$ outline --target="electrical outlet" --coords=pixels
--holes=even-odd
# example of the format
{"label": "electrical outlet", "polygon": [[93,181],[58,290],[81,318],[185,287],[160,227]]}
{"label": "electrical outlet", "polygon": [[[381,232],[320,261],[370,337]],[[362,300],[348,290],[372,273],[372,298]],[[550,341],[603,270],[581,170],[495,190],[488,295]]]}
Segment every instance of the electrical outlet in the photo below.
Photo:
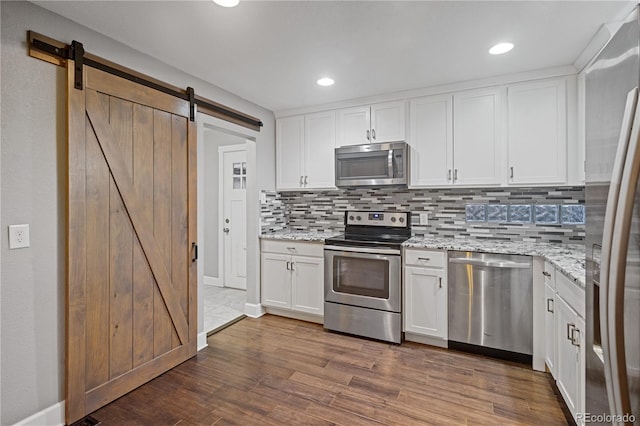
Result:
{"label": "electrical outlet", "polygon": [[9,225],[9,249],[25,248],[30,246],[29,224],[23,224],[19,225]]}
{"label": "electrical outlet", "polygon": [[420,213],[420,224],[423,225],[428,225],[428,213],[424,212],[426,213]]}

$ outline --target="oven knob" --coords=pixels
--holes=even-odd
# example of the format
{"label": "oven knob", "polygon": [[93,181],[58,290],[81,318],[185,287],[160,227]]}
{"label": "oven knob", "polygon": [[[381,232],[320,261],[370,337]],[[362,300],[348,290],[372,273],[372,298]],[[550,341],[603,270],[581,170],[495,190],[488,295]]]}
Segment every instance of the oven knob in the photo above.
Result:
{"label": "oven knob", "polygon": [[396,218],[395,217],[391,217],[391,222],[395,222],[394,223],[396,222]]}
{"label": "oven knob", "polygon": [[354,216],[352,214],[350,217],[349,215],[349,220],[352,220],[350,221],[354,220]]}
{"label": "oven knob", "polygon": [[359,222],[361,220],[361,216],[357,216],[356,218]]}
{"label": "oven knob", "polygon": [[403,223],[405,219],[402,217],[399,218],[400,223]]}

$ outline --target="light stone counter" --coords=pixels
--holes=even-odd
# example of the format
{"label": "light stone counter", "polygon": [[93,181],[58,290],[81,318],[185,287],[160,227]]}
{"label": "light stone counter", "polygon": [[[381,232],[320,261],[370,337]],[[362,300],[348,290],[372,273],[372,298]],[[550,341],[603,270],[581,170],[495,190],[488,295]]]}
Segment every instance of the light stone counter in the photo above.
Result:
{"label": "light stone counter", "polygon": [[483,240],[442,238],[434,237],[413,237],[402,245],[406,248],[418,248],[481,252],[501,254],[514,254],[538,256],[547,260],[566,276],[575,282],[581,287],[585,288],[585,252],[584,245],[578,244],[561,244]]}
{"label": "light stone counter", "polygon": [[326,232],[316,231],[288,230],[283,230],[260,235],[260,239],[284,240],[291,241],[314,242],[324,243],[324,240],[341,234],[341,232],[329,231]]}

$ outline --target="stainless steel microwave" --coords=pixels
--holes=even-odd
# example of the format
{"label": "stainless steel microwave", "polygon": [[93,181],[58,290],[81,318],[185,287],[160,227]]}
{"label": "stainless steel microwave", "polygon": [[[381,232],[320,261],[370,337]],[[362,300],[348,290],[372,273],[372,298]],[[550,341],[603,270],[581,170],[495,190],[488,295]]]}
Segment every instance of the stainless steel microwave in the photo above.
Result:
{"label": "stainless steel microwave", "polygon": [[409,152],[408,145],[404,142],[393,142],[391,143],[377,143],[340,147],[335,149],[335,168],[336,176],[335,183],[337,187],[360,187],[383,186],[408,186],[408,156]]}

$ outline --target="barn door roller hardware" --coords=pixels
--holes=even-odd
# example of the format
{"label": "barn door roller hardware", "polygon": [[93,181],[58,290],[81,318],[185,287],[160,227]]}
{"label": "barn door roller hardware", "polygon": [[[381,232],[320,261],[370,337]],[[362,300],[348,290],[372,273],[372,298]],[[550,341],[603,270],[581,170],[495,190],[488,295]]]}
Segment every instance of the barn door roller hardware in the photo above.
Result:
{"label": "barn door roller hardware", "polygon": [[61,66],[66,66],[68,60],[73,60],[75,65],[74,76],[74,89],[83,90],[83,66],[89,66],[176,97],[188,101],[190,105],[190,120],[195,122],[196,106],[198,106],[197,111],[231,122],[259,132],[263,124],[260,119],[202,97],[195,95],[195,91],[191,86],[184,90],[132,70],[113,63],[107,60],[85,52],[83,44],[74,40],[70,45],[55,40],[32,31],[28,31],[27,36],[30,56]]}

